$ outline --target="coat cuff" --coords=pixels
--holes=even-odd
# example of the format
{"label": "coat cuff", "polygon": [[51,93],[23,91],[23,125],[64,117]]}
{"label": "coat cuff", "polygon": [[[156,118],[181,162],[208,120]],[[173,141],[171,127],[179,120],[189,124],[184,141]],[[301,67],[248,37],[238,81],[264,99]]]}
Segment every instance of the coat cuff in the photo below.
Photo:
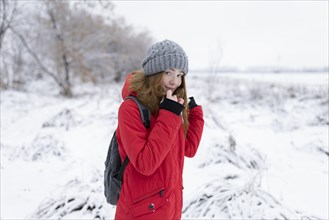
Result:
{"label": "coat cuff", "polygon": [[160,105],[160,109],[164,109],[169,111],[179,116],[183,110],[184,108],[184,106],[177,102],[167,98],[166,97]]}
{"label": "coat cuff", "polygon": [[190,100],[188,104],[189,109],[191,109],[197,106],[198,106],[195,101],[194,98],[195,97],[191,97],[189,98]]}

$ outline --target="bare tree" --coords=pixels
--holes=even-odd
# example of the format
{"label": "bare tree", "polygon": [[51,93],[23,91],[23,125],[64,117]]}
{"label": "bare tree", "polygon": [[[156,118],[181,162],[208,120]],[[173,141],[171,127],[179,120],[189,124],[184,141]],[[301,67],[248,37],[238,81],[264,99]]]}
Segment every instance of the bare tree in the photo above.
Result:
{"label": "bare tree", "polygon": [[[26,50],[21,52],[28,52],[31,56],[39,69],[53,79],[59,87],[62,94],[66,96],[72,96],[72,86],[80,81],[90,81],[94,83],[102,82],[119,81],[123,75],[133,70],[140,68],[145,49],[152,40],[149,36],[147,32],[136,33],[133,27],[126,25],[123,19],[114,18],[112,11],[114,7],[110,1],[81,1],[77,2],[48,0],[48,1],[33,2],[33,7],[38,10],[31,10],[28,19],[30,29],[13,26],[10,27],[11,32]],[[103,10],[101,14],[99,6]]]}
{"label": "bare tree", "polygon": [[[41,59],[36,50],[35,50],[27,33],[27,29],[22,28],[15,20],[17,16],[17,0],[9,1],[5,0],[1,0],[1,9],[3,9],[1,15],[2,20],[1,21],[0,32],[1,30],[1,64],[3,68],[1,68],[1,87],[10,87],[15,89],[17,84],[23,84],[25,80],[21,77],[18,77],[23,68],[22,69],[23,63],[24,65],[22,52],[26,52],[22,49],[21,45],[23,45],[26,50],[34,59],[40,68],[42,70],[53,78],[56,82],[62,89],[63,94],[69,96],[73,94],[70,89],[70,85],[66,82],[69,80],[61,80],[55,72],[49,69],[45,63]],[[4,37],[8,30],[10,30],[11,35],[7,42],[7,46],[5,51],[3,51],[4,47]],[[56,26],[56,21],[54,21],[52,25]],[[65,54],[63,54],[63,58],[65,61]],[[15,47],[19,48],[15,52]],[[68,72],[68,68],[65,68],[66,72]],[[19,42],[16,42],[18,38]],[[67,61],[65,64],[67,65]]]}
{"label": "bare tree", "polygon": [[[56,46],[57,51],[56,52],[57,57],[56,62],[57,66],[57,80],[62,90],[62,94],[66,96],[72,96],[71,84],[70,79],[70,69],[69,52],[68,52],[65,40],[64,31],[61,25],[60,20],[60,16],[64,14],[64,19],[67,17],[67,13],[69,13],[68,7],[68,3],[51,0],[53,1],[47,1],[44,3],[46,7],[46,12],[49,17],[50,21],[50,27],[52,30]],[[60,76],[62,72],[64,76]],[[61,11],[63,14],[59,14]]]}
{"label": "bare tree", "polygon": [[0,53],[3,46],[3,42],[5,35],[7,31],[11,26],[13,22],[17,12],[17,1],[10,1],[10,2],[7,0],[0,0],[1,20],[0,21]]}
{"label": "bare tree", "polygon": [[[84,81],[91,81],[95,83],[111,80],[119,81],[123,75],[130,71],[140,68],[140,64],[146,48],[151,39],[146,32],[136,34],[131,26],[126,25],[124,19],[118,19],[111,16],[113,8],[111,4],[107,3],[105,7],[105,12],[101,15],[89,12],[98,5],[94,2],[87,1],[87,6],[81,2],[73,4],[74,10],[71,9],[69,3],[57,2],[53,10],[57,13],[51,13],[52,21],[52,25],[56,19],[57,28],[60,29],[62,39],[61,41],[57,29],[56,38],[59,44],[43,44],[45,52],[56,51],[51,55],[47,53],[46,57],[52,57],[53,60],[59,60],[56,66],[65,64],[64,58],[61,54],[65,52],[68,65],[71,77],[82,79]],[[42,26],[40,27],[42,39],[48,42],[52,41],[53,35],[49,35],[49,31],[53,26],[49,25],[48,17],[39,16],[38,20]],[[104,19],[103,14],[107,15]],[[57,55],[58,51],[60,55]]]}
{"label": "bare tree", "polygon": [[13,38],[11,29],[16,26],[20,23],[21,19],[19,8],[16,0],[0,0],[0,6],[1,12],[0,19],[0,68],[0,88],[9,88],[20,89],[24,83],[23,79],[24,75],[22,74],[23,68],[25,62],[23,57],[24,49],[21,44],[17,43]]}

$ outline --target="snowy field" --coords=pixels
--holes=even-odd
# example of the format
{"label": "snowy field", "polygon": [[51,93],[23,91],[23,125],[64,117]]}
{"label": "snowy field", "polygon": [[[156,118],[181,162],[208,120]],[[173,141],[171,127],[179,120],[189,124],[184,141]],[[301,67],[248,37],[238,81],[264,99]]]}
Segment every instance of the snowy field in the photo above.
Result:
{"label": "snowy field", "polygon": [[[328,208],[328,188],[329,182],[328,169],[328,130],[329,122],[328,73],[304,74],[219,74],[189,73],[187,77],[188,91],[204,109],[205,125],[203,137],[196,157],[185,160],[184,181],[184,198],[183,219],[329,219]],[[121,84],[95,87],[87,85],[74,88],[75,98],[67,99],[57,96],[58,90],[50,83],[36,82],[29,89],[29,93],[13,91],[1,91],[1,219],[113,219],[115,207],[106,204],[103,194],[103,172],[108,143],[117,124],[117,110],[121,100]]]}

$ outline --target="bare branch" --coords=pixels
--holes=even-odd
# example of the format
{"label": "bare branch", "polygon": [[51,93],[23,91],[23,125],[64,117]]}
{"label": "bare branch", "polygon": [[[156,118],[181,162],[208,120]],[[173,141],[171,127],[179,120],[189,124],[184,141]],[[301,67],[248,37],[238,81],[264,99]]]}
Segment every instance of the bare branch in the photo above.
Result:
{"label": "bare branch", "polygon": [[16,36],[19,38],[27,50],[32,56],[35,60],[41,69],[54,79],[59,86],[60,84],[61,88],[63,85],[62,83],[56,75],[56,74],[47,68],[41,61],[35,52],[31,49],[26,40],[24,36],[15,29],[15,28],[12,27],[10,28],[15,35]]}

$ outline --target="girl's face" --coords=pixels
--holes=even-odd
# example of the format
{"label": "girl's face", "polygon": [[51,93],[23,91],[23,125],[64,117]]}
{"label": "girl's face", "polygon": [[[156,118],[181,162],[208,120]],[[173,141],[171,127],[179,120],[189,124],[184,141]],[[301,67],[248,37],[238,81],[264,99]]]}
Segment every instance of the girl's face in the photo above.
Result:
{"label": "girl's face", "polygon": [[162,87],[165,91],[166,93],[169,89],[170,90],[174,93],[174,92],[182,83],[182,78],[184,74],[183,71],[182,71],[178,69],[169,69],[165,71],[164,72],[162,76],[161,83]]}

